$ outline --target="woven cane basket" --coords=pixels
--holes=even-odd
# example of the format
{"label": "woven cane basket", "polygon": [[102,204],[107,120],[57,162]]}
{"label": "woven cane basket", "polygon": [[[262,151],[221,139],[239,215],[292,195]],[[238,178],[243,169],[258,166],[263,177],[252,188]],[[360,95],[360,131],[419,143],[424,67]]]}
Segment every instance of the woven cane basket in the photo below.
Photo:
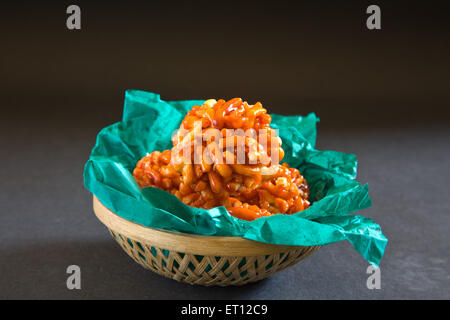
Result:
{"label": "woven cane basket", "polygon": [[108,209],[94,196],[94,211],[99,220],[107,227],[113,237],[127,254],[142,266],[166,277],[185,283],[208,286],[217,286],[240,285],[258,281],[295,264],[319,249],[319,246],[302,247],[298,246],[272,245],[236,237],[203,236],[153,229],[131,222],[120,217]]}

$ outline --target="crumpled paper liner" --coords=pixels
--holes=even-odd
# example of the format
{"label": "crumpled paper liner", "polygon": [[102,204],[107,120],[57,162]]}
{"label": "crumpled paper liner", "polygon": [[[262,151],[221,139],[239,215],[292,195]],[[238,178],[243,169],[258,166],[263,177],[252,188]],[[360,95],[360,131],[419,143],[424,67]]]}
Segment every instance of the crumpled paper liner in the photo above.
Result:
{"label": "crumpled paper liner", "polygon": [[333,151],[321,151],[314,149],[316,137],[316,125],[318,118],[312,113],[306,116],[285,116],[272,114],[272,127],[279,130],[285,153],[283,161],[294,167],[298,168],[310,186],[312,206],[306,210],[292,215],[276,215],[257,219],[253,221],[244,221],[231,216],[223,206],[207,210],[187,206],[170,193],[151,187],[141,189],[134,180],[132,172],[137,162],[145,155],[155,150],[163,151],[172,147],[171,136],[174,130],[178,129],[183,118],[193,105],[202,104],[204,100],[174,101],[163,101],[158,94],[134,90],[127,90],[125,96],[123,120],[101,130],[84,171],[84,182],[87,189],[97,196],[104,205],[123,218],[148,227],[202,235],[229,236],[237,236],[257,241],[274,244],[308,246],[323,245],[347,239],[359,253],[370,263],[378,266],[383,255],[387,240],[380,227],[368,218],[349,214],[371,206],[367,185],[363,186],[355,181],[357,166],[356,155]]}

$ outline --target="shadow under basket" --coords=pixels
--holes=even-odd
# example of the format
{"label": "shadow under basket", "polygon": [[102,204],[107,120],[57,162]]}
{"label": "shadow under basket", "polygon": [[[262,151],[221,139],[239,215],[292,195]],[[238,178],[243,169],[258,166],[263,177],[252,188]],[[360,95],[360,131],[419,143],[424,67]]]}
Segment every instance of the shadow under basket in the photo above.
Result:
{"label": "shadow under basket", "polygon": [[208,286],[217,286],[240,285],[261,280],[294,264],[307,257],[320,248],[320,246],[292,246],[267,244],[238,237],[206,236],[174,232],[145,227],[122,218],[108,209],[94,196],[94,211],[99,220],[106,225],[114,239],[118,242],[124,251],[138,263],[144,267],[166,277],[185,283]]}

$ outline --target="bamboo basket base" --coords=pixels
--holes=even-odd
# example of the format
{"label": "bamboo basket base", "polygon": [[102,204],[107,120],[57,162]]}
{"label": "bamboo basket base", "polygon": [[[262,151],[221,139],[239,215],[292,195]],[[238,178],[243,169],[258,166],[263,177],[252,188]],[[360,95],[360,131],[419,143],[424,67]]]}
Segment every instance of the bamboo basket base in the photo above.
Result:
{"label": "bamboo basket base", "polygon": [[318,246],[306,247],[294,247],[286,252],[269,254],[260,256],[224,256],[198,255],[168,250],[153,246],[145,245],[140,242],[124,236],[109,229],[110,232],[113,237],[130,257],[142,266],[158,274],[177,281],[193,285],[214,286],[238,286],[253,282],[257,282],[270,276],[275,273],[293,265],[310,255],[318,249]]}
{"label": "bamboo basket base", "polygon": [[182,233],[145,227],[122,218],[107,208],[94,196],[93,203],[94,211],[97,217],[108,229],[113,237],[130,257],[142,266],[153,271],[158,274],[178,281],[195,285],[213,286],[243,285],[247,283],[259,281],[294,264],[307,257],[320,248],[320,246],[297,246],[277,245],[258,242],[238,237],[208,236]]}

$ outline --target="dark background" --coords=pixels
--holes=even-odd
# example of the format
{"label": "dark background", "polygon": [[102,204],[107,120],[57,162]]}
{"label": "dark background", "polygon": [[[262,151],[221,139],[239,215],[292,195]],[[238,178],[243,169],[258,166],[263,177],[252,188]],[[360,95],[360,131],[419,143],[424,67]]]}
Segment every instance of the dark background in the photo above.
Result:
{"label": "dark background", "polygon": [[[448,203],[450,112],[449,58],[450,50],[448,9],[440,2],[378,1],[232,2],[201,1],[179,2],[130,1],[100,2],[77,1],[54,4],[42,2],[18,2],[2,5],[0,16],[0,299],[135,298],[172,299],[188,298],[285,299],[450,299],[449,247],[450,207]],[[93,214],[90,193],[83,188],[82,172],[99,129],[120,120],[125,89],[156,91],[165,100],[243,97],[252,104],[260,100],[270,113],[291,114],[316,113],[320,118],[317,148],[356,153],[359,160],[359,181],[370,185],[374,206],[360,213],[378,222],[390,241],[381,265],[382,290],[367,290],[366,284],[368,264],[345,242],[327,246],[297,265],[264,281],[241,288],[203,288],[180,284],[146,271],[126,257]],[[82,291],[66,290],[66,266],[78,264],[82,271]],[[82,30],[71,31],[66,28],[66,9],[71,3],[81,6]],[[370,3],[381,6],[382,30],[367,30],[365,23],[368,15],[364,12]]]}

